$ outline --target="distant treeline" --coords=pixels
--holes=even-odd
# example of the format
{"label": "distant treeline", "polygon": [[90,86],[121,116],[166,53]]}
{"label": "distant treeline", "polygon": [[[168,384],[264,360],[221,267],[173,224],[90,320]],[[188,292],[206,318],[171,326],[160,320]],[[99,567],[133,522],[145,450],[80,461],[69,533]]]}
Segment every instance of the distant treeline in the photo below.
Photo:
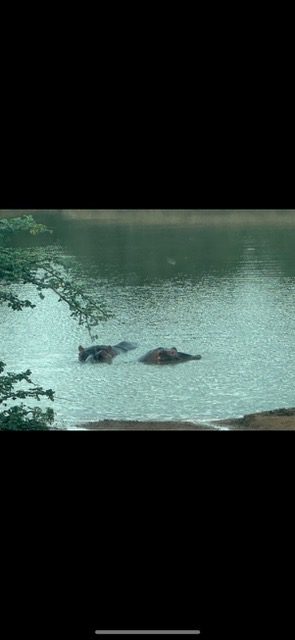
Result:
{"label": "distant treeline", "polygon": [[145,209],[128,210],[124,209],[118,210],[110,209],[108,210],[63,210],[63,214],[66,219],[90,219],[99,221],[119,223],[120,222],[134,224],[138,223],[162,225],[171,224],[214,224],[226,223],[231,224],[249,223],[254,224],[258,223],[263,219],[272,222],[284,220],[289,224],[294,222],[295,216],[295,210],[231,210],[221,209],[217,210],[209,209]]}
{"label": "distant treeline", "polygon": [[186,225],[194,226],[219,225],[258,225],[262,223],[283,224],[287,226],[294,225],[295,221],[295,210],[245,210],[207,209],[134,209],[54,209],[7,210],[1,209],[0,217],[8,217],[32,214],[40,222],[46,223],[46,219],[52,223],[53,218],[67,221],[91,221],[96,224],[105,223],[117,225],[136,225],[140,224],[157,226]]}
{"label": "distant treeline", "polygon": [[277,209],[192,209],[120,209],[113,209],[108,209],[0,209],[0,217],[11,216],[16,216],[34,214],[40,214],[44,213],[49,214],[55,214],[60,213],[67,216],[87,217],[90,216],[99,216],[107,214],[124,214],[128,213],[144,215],[149,214],[155,215],[156,214],[173,214],[188,215],[192,214],[201,215],[226,215],[242,215],[249,214],[253,215],[262,214],[286,214],[295,213],[295,210]]}

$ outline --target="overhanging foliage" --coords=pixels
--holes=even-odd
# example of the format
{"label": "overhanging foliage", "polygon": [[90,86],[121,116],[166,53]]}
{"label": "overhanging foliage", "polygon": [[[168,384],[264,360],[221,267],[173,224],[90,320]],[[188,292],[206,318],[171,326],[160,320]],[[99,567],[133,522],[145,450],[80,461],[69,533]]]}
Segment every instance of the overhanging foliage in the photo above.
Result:
{"label": "overhanging foliage", "polygon": [[[33,285],[36,289],[40,298],[44,299],[46,291],[50,290],[56,294],[59,301],[65,302],[69,306],[70,315],[81,325],[86,326],[92,339],[98,337],[91,332],[98,323],[111,317],[104,303],[99,303],[84,291],[78,266],[73,259],[63,257],[58,247],[35,247],[30,249],[11,246],[11,239],[16,240],[19,234],[28,233],[33,236],[52,232],[47,227],[36,223],[32,216],[24,216],[20,218],[0,219],[0,304],[6,304],[15,311],[22,311],[25,307],[33,308],[37,306],[28,298],[22,298],[12,289],[14,284]],[[0,414],[0,429],[5,430],[34,429],[47,429],[54,419],[53,409],[48,409],[44,411],[37,407],[33,408],[27,407],[23,404],[10,406],[11,402],[30,398],[39,401],[41,396],[45,396],[54,401],[54,391],[50,389],[46,390],[32,383],[30,370],[20,373],[10,372],[4,373],[5,363],[0,361],[0,405],[3,405],[3,410]]]}

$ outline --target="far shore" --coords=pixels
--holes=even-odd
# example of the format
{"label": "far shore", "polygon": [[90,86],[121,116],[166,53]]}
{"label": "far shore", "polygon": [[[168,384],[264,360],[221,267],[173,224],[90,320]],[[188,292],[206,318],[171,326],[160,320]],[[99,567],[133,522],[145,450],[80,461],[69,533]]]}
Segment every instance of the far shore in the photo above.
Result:
{"label": "far shore", "polygon": [[8,210],[0,209],[0,218],[9,217],[16,217],[24,215],[59,215],[63,220],[90,221],[94,224],[111,224],[154,225],[158,226],[167,225],[219,225],[259,225],[264,224],[295,225],[295,210],[230,210],[164,209],[120,209],[78,209],[42,210],[30,209]]}
{"label": "far shore", "polygon": [[209,431],[215,431],[223,429],[230,430],[295,430],[295,407],[293,408],[282,408],[275,410],[256,413],[252,414],[248,414],[240,418],[227,419],[221,420],[211,420],[208,424],[176,421],[128,421],[104,420],[77,424],[77,429],[109,431],[192,431],[196,430]]}

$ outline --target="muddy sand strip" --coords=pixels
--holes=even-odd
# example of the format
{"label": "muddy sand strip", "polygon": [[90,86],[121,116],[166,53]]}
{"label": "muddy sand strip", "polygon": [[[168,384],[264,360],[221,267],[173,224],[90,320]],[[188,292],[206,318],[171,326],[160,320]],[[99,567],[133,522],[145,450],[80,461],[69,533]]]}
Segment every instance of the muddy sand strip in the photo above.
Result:
{"label": "muddy sand strip", "polygon": [[106,430],[117,431],[121,430],[132,431],[168,431],[205,430],[211,429],[215,431],[217,428],[188,422],[160,421],[132,421],[104,420],[93,422],[81,423],[77,425],[77,429],[81,428],[87,430]]}
{"label": "muddy sand strip", "polygon": [[211,420],[208,424],[176,421],[128,421],[104,420],[93,422],[81,423],[76,427],[89,430],[97,430],[156,431],[189,431],[193,430],[212,431],[216,431],[221,429],[232,430],[295,430],[295,408],[282,408],[276,410],[261,412],[260,413],[248,414],[241,418],[220,420]]}
{"label": "muddy sand strip", "polygon": [[215,424],[220,426],[227,427],[231,430],[295,430],[295,407],[293,408],[282,408],[270,411],[261,412],[252,414],[248,414],[241,418],[215,421]]}

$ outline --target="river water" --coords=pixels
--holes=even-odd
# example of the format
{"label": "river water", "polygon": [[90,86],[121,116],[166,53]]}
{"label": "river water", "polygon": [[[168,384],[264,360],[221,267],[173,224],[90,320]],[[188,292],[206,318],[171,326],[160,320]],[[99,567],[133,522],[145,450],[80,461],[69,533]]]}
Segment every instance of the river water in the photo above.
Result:
{"label": "river water", "polygon": [[[114,359],[112,365],[81,365],[78,361],[78,345],[90,346],[88,332],[71,318],[67,307],[50,292],[42,302],[28,286],[19,289],[23,297],[28,293],[38,306],[15,313],[4,306],[0,308],[1,356],[10,370],[31,369],[34,381],[57,392],[54,407],[57,426],[72,427],[84,421],[104,419],[149,420],[189,420],[207,423],[218,418],[236,417],[253,412],[294,405],[295,371],[294,347],[295,319],[295,212],[269,217],[260,212],[244,217],[237,212],[209,219],[209,213],[186,217],[155,219],[148,224],[130,216],[125,222],[119,215],[109,222],[106,214],[105,219],[70,217],[43,213],[36,218],[52,227],[54,241],[58,241],[66,254],[76,256],[84,275],[85,289],[104,301],[115,316],[98,326],[98,343],[115,344],[123,339],[138,342],[137,349]],[[137,358],[156,346],[175,346],[182,351],[201,355],[203,359],[174,366],[144,366]],[[41,401],[41,405],[47,406],[53,403]]]}

